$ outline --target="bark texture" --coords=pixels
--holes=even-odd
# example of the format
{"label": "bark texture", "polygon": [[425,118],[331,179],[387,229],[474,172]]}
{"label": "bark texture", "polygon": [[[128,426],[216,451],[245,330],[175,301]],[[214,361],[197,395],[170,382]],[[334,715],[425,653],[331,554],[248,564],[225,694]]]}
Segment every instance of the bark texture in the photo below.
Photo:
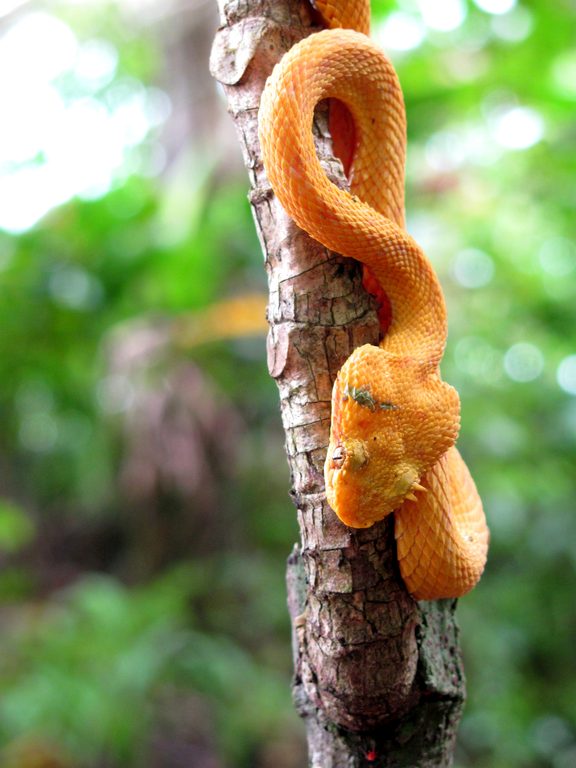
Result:
{"label": "bark texture", "polygon": [[[295,546],[288,563],[288,601],[293,627],[294,667],[294,701],[307,726],[310,763],[314,768],[339,768],[371,765],[410,768],[451,765],[457,728],[464,700],[464,680],[454,613],[455,601],[417,604],[406,592],[398,570],[391,517],[367,530],[352,530],[342,525],[325,501],[323,466],[328,441],[332,382],[339,367],[357,345],[378,342],[378,323],[373,302],[362,288],[360,265],[327,250],[295,226],[273,195],[262,166],[257,135],[257,114],[262,88],[275,63],[295,42],[318,29],[310,3],[300,0],[219,0],[220,24],[211,55],[211,73],[223,85],[250,178],[250,200],[265,259],[270,288],[268,354],[268,368],[278,385],[294,499],[301,531],[301,543]],[[346,185],[340,164],[332,156],[325,111],[319,110],[315,124],[318,153],[329,177],[342,187]]]}

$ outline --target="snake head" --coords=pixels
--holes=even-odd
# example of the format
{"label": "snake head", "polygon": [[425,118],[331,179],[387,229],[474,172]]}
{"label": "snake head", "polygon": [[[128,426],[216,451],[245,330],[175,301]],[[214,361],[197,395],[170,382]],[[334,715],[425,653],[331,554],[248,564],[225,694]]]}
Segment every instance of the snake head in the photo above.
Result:
{"label": "snake head", "polygon": [[333,388],[331,436],[325,466],[325,475],[328,503],[347,526],[359,528],[369,527],[400,506],[408,496],[412,496],[419,480],[455,442],[459,431],[459,399],[456,391],[441,380],[435,368],[409,357],[395,355],[375,346],[365,345],[355,350],[339,372]]}

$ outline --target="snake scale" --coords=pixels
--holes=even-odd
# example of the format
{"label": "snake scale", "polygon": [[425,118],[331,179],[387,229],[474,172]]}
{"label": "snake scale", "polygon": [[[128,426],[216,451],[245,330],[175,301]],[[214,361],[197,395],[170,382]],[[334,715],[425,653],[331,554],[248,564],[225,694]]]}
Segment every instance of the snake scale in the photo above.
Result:
{"label": "snake scale", "polygon": [[[326,247],[364,264],[364,286],[380,300],[381,344],[357,347],[341,368],[333,386],[330,442],[324,467],[328,503],[345,525],[355,528],[369,527],[393,511],[400,573],[409,592],[418,600],[457,597],[469,591],[479,580],[486,561],[489,535],[480,498],[464,461],[455,446],[460,424],[459,394],[440,378],[439,366],[446,344],[447,324],[444,296],[433,268],[415,240],[404,230],[404,179],[406,123],[402,90],[391,62],[368,37],[370,9],[368,0],[316,0],[315,5],[327,28],[296,43],[275,68],[264,89],[259,114],[259,135],[267,177],[281,204],[298,226]],[[350,182],[350,193],[338,188],[324,175],[314,148],[312,126],[315,106],[324,99],[330,99],[330,126],[336,155],[341,158]]]}

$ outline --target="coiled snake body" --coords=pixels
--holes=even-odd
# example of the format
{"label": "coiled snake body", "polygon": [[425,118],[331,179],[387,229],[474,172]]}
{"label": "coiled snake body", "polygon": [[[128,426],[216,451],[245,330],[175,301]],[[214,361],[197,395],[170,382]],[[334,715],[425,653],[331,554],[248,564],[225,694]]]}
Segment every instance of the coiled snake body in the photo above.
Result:
{"label": "coiled snake body", "polygon": [[[282,205],[298,225],[326,247],[365,264],[365,287],[381,298],[385,293],[387,309],[381,312],[384,336],[380,346],[365,345],[355,350],[339,372],[333,388],[331,433],[325,467],[328,503],[347,526],[367,528],[394,511],[398,558],[403,581],[416,600],[456,597],[468,592],[480,578],[486,559],[489,536],[480,499],[466,465],[454,445],[459,431],[459,399],[455,390],[440,379],[439,368],[447,336],[446,310],[442,291],[430,262],[404,228],[405,113],[401,88],[391,62],[368,38],[370,3],[363,0],[316,0],[315,5],[330,28],[309,36],[293,47],[275,68],[266,85],[259,112],[259,134],[267,176]],[[336,187],[327,178],[318,161],[313,142],[312,127],[314,108],[322,99],[331,99],[331,126],[335,149],[350,177],[350,194]]]}

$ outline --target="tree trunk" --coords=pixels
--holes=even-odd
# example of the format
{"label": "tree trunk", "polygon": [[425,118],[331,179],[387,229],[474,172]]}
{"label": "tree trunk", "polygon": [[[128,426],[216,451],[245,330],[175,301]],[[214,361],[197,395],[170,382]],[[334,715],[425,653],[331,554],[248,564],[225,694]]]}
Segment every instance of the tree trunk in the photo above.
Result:
{"label": "tree trunk", "polygon": [[[293,224],[274,197],[263,168],[257,136],[257,117],[261,91],[275,63],[295,42],[318,29],[310,4],[302,0],[219,0],[221,20],[211,55],[211,73],[223,84],[251,182],[250,200],[265,259],[270,288],[268,366],[279,387],[286,446],[301,537],[288,561],[288,602],[292,619],[295,674],[293,691],[296,707],[306,723],[311,767],[338,768],[372,765],[409,768],[451,765],[457,728],[466,692],[454,614],[455,601],[415,602],[408,594],[399,575],[391,517],[366,530],[352,530],[341,524],[326,502],[322,467],[328,442],[332,382],[339,367],[357,345],[378,342],[378,323],[373,300],[363,291],[359,264],[328,251]],[[315,127],[318,153],[329,177],[341,187],[347,186],[339,162],[332,157],[325,110],[318,111]]]}

